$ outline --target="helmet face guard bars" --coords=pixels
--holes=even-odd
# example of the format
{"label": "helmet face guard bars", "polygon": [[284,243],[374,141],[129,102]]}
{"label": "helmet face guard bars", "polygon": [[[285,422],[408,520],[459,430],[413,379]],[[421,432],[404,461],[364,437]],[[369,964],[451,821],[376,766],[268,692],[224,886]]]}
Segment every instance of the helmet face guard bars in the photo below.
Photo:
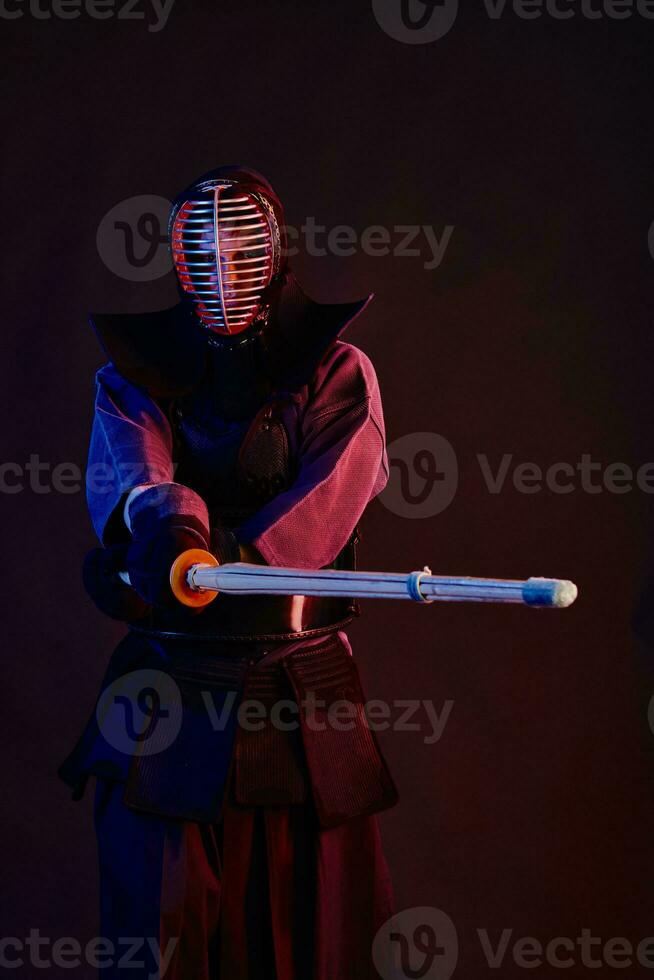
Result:
{"label": "helmet face guard bars", "polygon": [[279,226],[271,204],[262,194],[243,187],[236,182],[212,180],[200,185],[179,208],[173,218],[170,237],[172,259],[181,287],[189,296],[199,319],[206,328],[221,335],[232,335],[242,333],[260,316],[264,308],[261,296],[279,270],[281,259],[281,238]]}

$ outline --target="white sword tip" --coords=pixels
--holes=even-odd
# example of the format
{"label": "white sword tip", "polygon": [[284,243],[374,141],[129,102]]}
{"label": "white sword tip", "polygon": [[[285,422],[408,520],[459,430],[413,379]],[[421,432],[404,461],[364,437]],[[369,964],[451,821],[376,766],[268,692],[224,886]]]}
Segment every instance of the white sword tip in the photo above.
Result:
{"label": "white sword tip", "polygon": [[578,588],[572,581],[566,580],[559,581],[555,590],[554,600],[553,604],[557,607],[564,608],[571,606],[576,600],[578,596]]}

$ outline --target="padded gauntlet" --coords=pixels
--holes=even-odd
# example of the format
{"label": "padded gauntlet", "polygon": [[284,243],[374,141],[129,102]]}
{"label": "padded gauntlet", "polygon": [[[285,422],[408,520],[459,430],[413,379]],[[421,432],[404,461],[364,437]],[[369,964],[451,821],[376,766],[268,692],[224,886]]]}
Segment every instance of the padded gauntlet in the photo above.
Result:
{"label": "padded gauntlet", "polygon": [[128,513],[133,539],[127,553],[127,566],[132,586],[144,601],[166,607],[175,607],[177,603],[170,585],[170,569],[176,558],[187,549],[198,548],[211,551],[221,564],[239,560],[240,553],[238,544],[232,532],[223,528],[216,528],[210,534],[208,513],[204,501],[193,491],[178,484],[171,483],[158,485],[145,490],[133,500]]}

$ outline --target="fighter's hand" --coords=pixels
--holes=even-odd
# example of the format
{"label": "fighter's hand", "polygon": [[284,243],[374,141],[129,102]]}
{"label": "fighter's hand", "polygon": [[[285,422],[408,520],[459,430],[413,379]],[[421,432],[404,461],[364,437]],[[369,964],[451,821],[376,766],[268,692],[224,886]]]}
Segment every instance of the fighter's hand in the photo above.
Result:
{"label": "fighter's hand", "polygon": [[175,607],[177,603],[170,584],[171,567],[180,554],[190,549],[209,550],[209,535],[207,530],[197,518],[185,515],[158,516],[155,511],[145,509],[132,524],[132,542],[127,551],[126,567],[132,587],[143,600],[156,606]]}
{"label": "fighter's hand", "polygon": [[156,515],[156,511],[144,509],[132,523],[133,541],[127,552],[127,569],[131,584],[141,598],[152,604],[171,608],[176,607],[178,601],[171,587],[171,568],[179,556],[188,551],[198,549],[211,552],[220,564],[238,561],[240,557],[239,546],[232,532],[223,528],[213,528],[211,534],[199,519],[186,515],[168,515],[164,517]]}

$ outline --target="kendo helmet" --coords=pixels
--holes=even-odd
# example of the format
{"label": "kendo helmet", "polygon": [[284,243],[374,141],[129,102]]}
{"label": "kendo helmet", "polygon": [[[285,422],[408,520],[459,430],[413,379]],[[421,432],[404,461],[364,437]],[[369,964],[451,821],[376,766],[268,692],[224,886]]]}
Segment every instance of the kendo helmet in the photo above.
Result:
{"label": "kendo helmet", "polygon": [[184,299],[190,303],[200,323],[215,338],[258,332],[266,325],[270,315],[270,297],[285,271],[287,255],[283,206],[268,181],[255,171],[243,167],[227,166],[209,172],[195,181],[176,198],[171,207],[168,230],[172,260]]}

